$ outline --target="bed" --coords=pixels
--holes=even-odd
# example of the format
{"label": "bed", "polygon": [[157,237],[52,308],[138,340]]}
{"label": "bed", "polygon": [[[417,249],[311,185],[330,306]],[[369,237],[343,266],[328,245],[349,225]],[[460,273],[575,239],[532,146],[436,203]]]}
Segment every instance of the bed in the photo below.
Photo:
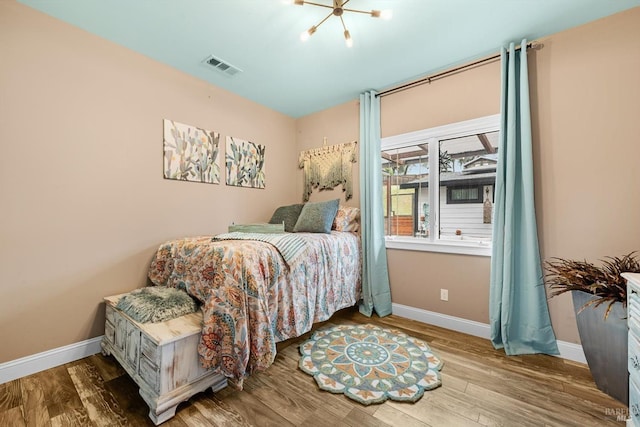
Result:
{"label": "bed", "polygon": [[[110,328],[137,331],[139,344],[128,345],[136,350],[117,349],[115,336],[106,330],[103,349],[117,358],[140,387],[140,393],[150,407],[150,417],[157,424],[173,416],[177,403],[211,386],[214,390],[224,387],[227,379],[237,387],[242,388],[243,380],[252,373],[267,369],[275,359],[277,342],[297,337],[311,330],[313,324],[327,320],[337,311],[355,305],[360,298],[361,276],[360,240],[355,227],[336,225],[345,214],[338,211],[329,232],[305,232],[297,229],[295,233],[268,234],[258,233],[226,233],[221,235],[190,237],[165,242],[157,249],[149,268],[148,277],[153,285],[183,289],[201,304],[198,316],[172,320],[165,324],[139,324],[113,308],[118,298],[107,299],[107,318],[122,316],[127,326]],[[168,380],[172,385],[163,388],[163,374],[173,375],[182,370],[187,372],[183,378]],[[163,343],[172,343],[170,360],[164,361],[160,349]],[[151,347],[155,362],[143,355],[145,346]],[[147,380],[148,372],[142,372],[143,365],[151,364],[152,381]],[[183,363],[195,364],[196,357],[198,366],[185,368],[176,365]],[[194,334],[194,325],[201,321],[200,334]],[[344,222],[353,222],[354,214]],[[189,343],[175,347],[182,340]],[[130,352],[132,359],[127,362],[126,357]]]}
{"label": "bed", "polygon": [[[280,235],[264,235],[257,233],[230,233],[217,237],[194,237],[167,242],[159,248],[149,270],[149,278],[156,285],[182,288],[202,303],[203,321],[202,334],[198,349],[203,367],[221,372],[241,387],[243,379],[253,372],[266,369],[274,360],[277,342],[300,336],[310,330],[313,323],[325,321],[338,310],[355,305],[360,296],[360,270],[359,239],[355,233],[333,231],[329,234],[309,233],[295,233]],[[282,238],[286,246],[295,245],[300,249],[287,263],[278,247],[259,238],[268,239],[273,237]]]}

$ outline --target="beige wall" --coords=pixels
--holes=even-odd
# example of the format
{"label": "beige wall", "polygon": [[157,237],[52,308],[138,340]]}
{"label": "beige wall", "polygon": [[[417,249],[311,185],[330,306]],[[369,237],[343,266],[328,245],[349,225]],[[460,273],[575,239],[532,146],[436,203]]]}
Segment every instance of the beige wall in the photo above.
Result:
{"label": "beige wall", "polygon": [[[395,250],[387,250],[393,302],[481,322],[488,322],[488,298],[490,258]],[[383,137],[498,113],[499,109],[500,73],[499,61],[413,89],[383,97],[381,101],[381,131]],[[302,118],[296,122],[299,150],[321,146],[323,135],[330,136],[329,142],[358,139],[359,129],[359,101],[354,101]],[[313,192],[312,200],[322,200],[332,197],[332,192]],[[447,288],[449,292],[449,302],[440,302],[440,288]],[[359,204],[359,192],[355,193],[353,204]],[[358,175],[358,163],[354,168],[354,174]]]}
{"label": "beige wall", "polygon": [[[300,200],[294,180],[297,157],[294,120],[21,5],[14,1],[0,1],[0,143],[3,151],[0,157],[0,363],[101,335],[104,327],[102,297],[143,286],[147,267],[158,243],[181,236],[222,232],[230,222],[266,221],[276,205]],[[167,118],[266,145],[266,190],[164,180],[162,176],[162,120]]]}
{"label": "beige wall", "polygon": [[[296,122],[297,149],[301,151],[309,149],[322,147],[326,139],[326,145],[332,145],[359,140],[359,101],[351,101],[346,103],[318,113],[300,118]],[[342,190],[342,185],[330,190],[319,191],[315,188],[310,197],[310,202],[322,201],[339,198],[341,204],[352,206],[359,206],[359,170],[356,162],[353,167],[353,196],[349,201],[345,201],[345,194]],[[303,185],[303,172],[300,168],[297,173],[296,186],[297,195],[302,201]]]}
{"label": "beige wall", "polygon": [[[624,254],[640,248],[640,125],[640,6],[627,11],[556,35],[544,40],[544,48],[531,57],[532,89],[534,156],[537,189],[536,194],[541,247],[543,258],[562,257],[596,261],[606,256]],[[550,301],[553,326],[560,339],[579,342],[570,297],[566,295]]]}
{"label": "beige wall", "polygon": [[[620,255],[640,248],[640,192],[637,187],[640,182],[640,119],[640,78],[640,7],[543,39],[544,48],[529,52],[537,212],[542,258],[563,257],[596,260],[608,255]],[[487,323],[490,258],[394,250],[387,250],[393,302],[481,322]],[[383,137],[499,112],[500,70],[498,62],[382,98],[382,133]],[[305,146],[331,124],[329,118],[338,117],[345,130],[344,135],[333,133],[338,140],[351,138],[358,125],[357,101],[298,120],[297,124],[299,147]],[[552,322],[558,339],[571,342],[579,342],[572,305],[568,295],[550,300]],[[439,288],[449,288],[449,302],[439,301]]]}
{"label": "beige wall", "polygon": [[[488,303],[490,258],[464,255],[455,255],[398,250],[388,250],[388,264],[393,302],[400,304],[480,322],[488,323]],[[409,90],[385,96],[381,100],[381,132],[384,137],[500,113],[500,65],[498,60]],[[440,301],[440,288],[448,289],[449,302]]]}

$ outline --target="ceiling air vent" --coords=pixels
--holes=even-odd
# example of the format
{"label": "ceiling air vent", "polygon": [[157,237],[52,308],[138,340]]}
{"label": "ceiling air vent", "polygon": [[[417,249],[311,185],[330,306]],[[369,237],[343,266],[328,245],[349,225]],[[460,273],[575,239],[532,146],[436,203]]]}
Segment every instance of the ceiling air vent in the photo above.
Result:
{"label": "ceiling air vent", "polygon": [[215,57],[212,55],[204,59],[203,63],[213,68],[217,71],[230,76],[234,76],[243,71],[238,68],[219,58]]}

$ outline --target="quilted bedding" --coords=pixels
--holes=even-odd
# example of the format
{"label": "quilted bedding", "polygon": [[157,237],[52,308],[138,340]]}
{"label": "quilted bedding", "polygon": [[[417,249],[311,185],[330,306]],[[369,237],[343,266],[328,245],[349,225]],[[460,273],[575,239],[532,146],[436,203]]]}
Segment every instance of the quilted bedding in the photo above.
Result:
{"label": "quilted bedding", "polygon": [[309,331],[313,323],[327,320],[336,311],[356,304],[360,297],[361,274],[359,237],[354,233],[332,231],[331,234],[295,233],[305,239],[305,249],[290,265],[286,263],[276,247],[267,242],[248,240],[216,240],[209,236],[187,238],[166,242],[159,247],[151,263],[148,275],[154,285],[182,288],[202,303],[203,325],[198,351],[203,366],[222,373],[236,382],[241,388],[243,379],[253,372],[264,370],[273,363],[276,353],[276,342],[299,336]]}

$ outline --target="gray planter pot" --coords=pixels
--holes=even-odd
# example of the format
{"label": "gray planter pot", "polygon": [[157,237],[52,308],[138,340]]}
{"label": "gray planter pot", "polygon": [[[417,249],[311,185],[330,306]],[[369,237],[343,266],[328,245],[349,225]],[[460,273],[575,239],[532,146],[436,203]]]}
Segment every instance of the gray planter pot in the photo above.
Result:
{"label": "gray planter pot", "polygon": [[595,296],[591,294],[579,291],[571,291],[581,342],[589,367],[598,389],[628,406],[627,335],[626,311],[621,302],[615,303],[606,321],[604,316],[608,303],[603,304],[596,308],[589,307],[578,313],[581,307]]}

